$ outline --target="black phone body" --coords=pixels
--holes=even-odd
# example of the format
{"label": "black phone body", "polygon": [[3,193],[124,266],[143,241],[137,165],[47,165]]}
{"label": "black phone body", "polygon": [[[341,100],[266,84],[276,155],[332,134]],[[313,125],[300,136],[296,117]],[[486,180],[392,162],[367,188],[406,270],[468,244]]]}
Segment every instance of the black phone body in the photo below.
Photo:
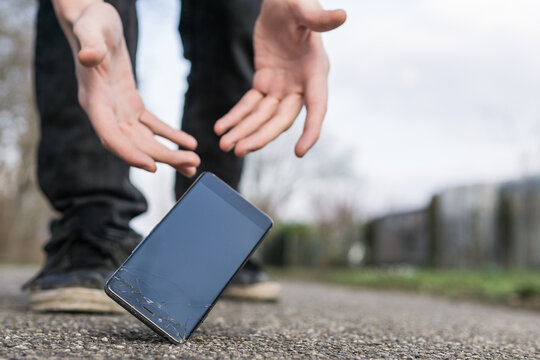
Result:
{"label": "black phone body", "polygon": [[188,338],[204,319],[232,278],[244,264],[259,244],[272,225],[272,220],[211,173],[205,172],[198,178],[163,219],[137,247],[118,270],[110,277],[105,286],[106,293],[128,311],[163,337],[177,344]]}

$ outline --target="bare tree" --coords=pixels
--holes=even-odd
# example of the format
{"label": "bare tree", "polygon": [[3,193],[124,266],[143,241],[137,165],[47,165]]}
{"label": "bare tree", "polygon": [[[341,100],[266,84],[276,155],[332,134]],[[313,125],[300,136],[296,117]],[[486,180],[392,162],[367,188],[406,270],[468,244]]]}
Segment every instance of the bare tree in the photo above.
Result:
{"label": "bare tree", "polygon": [[352,165],[353,155],[350,149],[331,146],[323,140],[318,143],[304,158],[299,159],[294,156],[292,149],[296,135],[290,132],[285,134],[277,140],[261,150],[248,156],[241,186],[243,194],[263,210],[272,216],[279,217],[281,211],[295,199],[298,192],[309,198],[316,197],[318,192],[332,188],[334,182],[346,179],[354,179],[355,177]]}
{"label": "bare tree", "polygon": [[18,260],[37,259],[40,255],[39,246],[46,235],[46,226],[50,213],[36,185],[35,168],[35,157],[38,134],[37,118],[32,95],[31,78],[32,42],[35,2],[31,0],[18,0],[16,1],[0,2],[0,256],[5,259]]}

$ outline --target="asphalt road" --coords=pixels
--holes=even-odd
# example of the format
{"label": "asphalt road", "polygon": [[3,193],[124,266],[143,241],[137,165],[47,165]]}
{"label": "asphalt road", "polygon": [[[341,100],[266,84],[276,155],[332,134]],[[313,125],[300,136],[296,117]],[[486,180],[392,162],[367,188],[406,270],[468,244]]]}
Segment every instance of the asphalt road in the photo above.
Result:
{"label": "asphalt road", "polygon": [[386,358],[413,359],[540,359],[540,313],[466,303],[459,303],[401,293],[368,291],[311,283],[285,282],[283,300],[277,304],[259,304],[219,301],[209,317],[185,345],[173,345],[162,339],[129,315],[103,315],[43,314],[27,312],[24,294],[19,291],[19,285],[32,274],[35,269],[0,265],[0,358],[184,358],[189,359],[218,358],[223,359],[234,358],[311,358],[381,359]]}

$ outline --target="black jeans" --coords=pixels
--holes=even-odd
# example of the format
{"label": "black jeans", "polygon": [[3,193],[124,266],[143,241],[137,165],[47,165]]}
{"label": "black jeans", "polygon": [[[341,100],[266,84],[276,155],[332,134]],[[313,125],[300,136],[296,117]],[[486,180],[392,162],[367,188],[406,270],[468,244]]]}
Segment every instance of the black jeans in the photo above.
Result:
{"label": "black jeans", "polygon": [[[50,0],[39,0],[35,49],[35,91],[41,123],[41,138],[38,157],[38,178],[40,186],[54,208],[60,213],[60,217],[51,223],[52,241],[77,231],[91,232],[100,236],[105,240],[127,238],[135,236],[129,225],[130,220],[148,209],[143,195],[130,183],[128,165],[103,148],[87,116],[78,103],[76,81],[72,54],[55,16]],[[197,150],[202,162],[198,171],[212,171],[235,188],[239,184],[243,161],[232,154],[223,152],[218,147],[218,138],[213,131],[214,122],[231,108],[251,86],[253,71],[252,34],[255,20],[260,10],[260,0],[182,0],[181,22],[179,28],[184,48],[184,55],[191,63],[182,124],[182,128],[200,142]],[[126,41],[134,70],[138,31],[138,26],[135,0],[110,0],[111,4],[117,9],[122,19]],[[193,181],[177,173],[175,190],[177,197],[181,195]]]}

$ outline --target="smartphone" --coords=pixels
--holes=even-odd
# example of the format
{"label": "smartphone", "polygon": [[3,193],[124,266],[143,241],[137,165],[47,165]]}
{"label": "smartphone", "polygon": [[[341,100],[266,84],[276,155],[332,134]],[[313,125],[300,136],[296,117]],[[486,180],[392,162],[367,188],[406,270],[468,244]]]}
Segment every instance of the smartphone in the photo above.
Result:
{"label": "smartphone", "polygon": [[162,220],[136,248],[115,273],[110,277],[105,286],[105,291],[111,298],[160,335],[177,344],[188,339],[193,332],[202,322],[232,278],[245,263],[272,226],[272,220],[212,173],[206,172],[199,177]]}

